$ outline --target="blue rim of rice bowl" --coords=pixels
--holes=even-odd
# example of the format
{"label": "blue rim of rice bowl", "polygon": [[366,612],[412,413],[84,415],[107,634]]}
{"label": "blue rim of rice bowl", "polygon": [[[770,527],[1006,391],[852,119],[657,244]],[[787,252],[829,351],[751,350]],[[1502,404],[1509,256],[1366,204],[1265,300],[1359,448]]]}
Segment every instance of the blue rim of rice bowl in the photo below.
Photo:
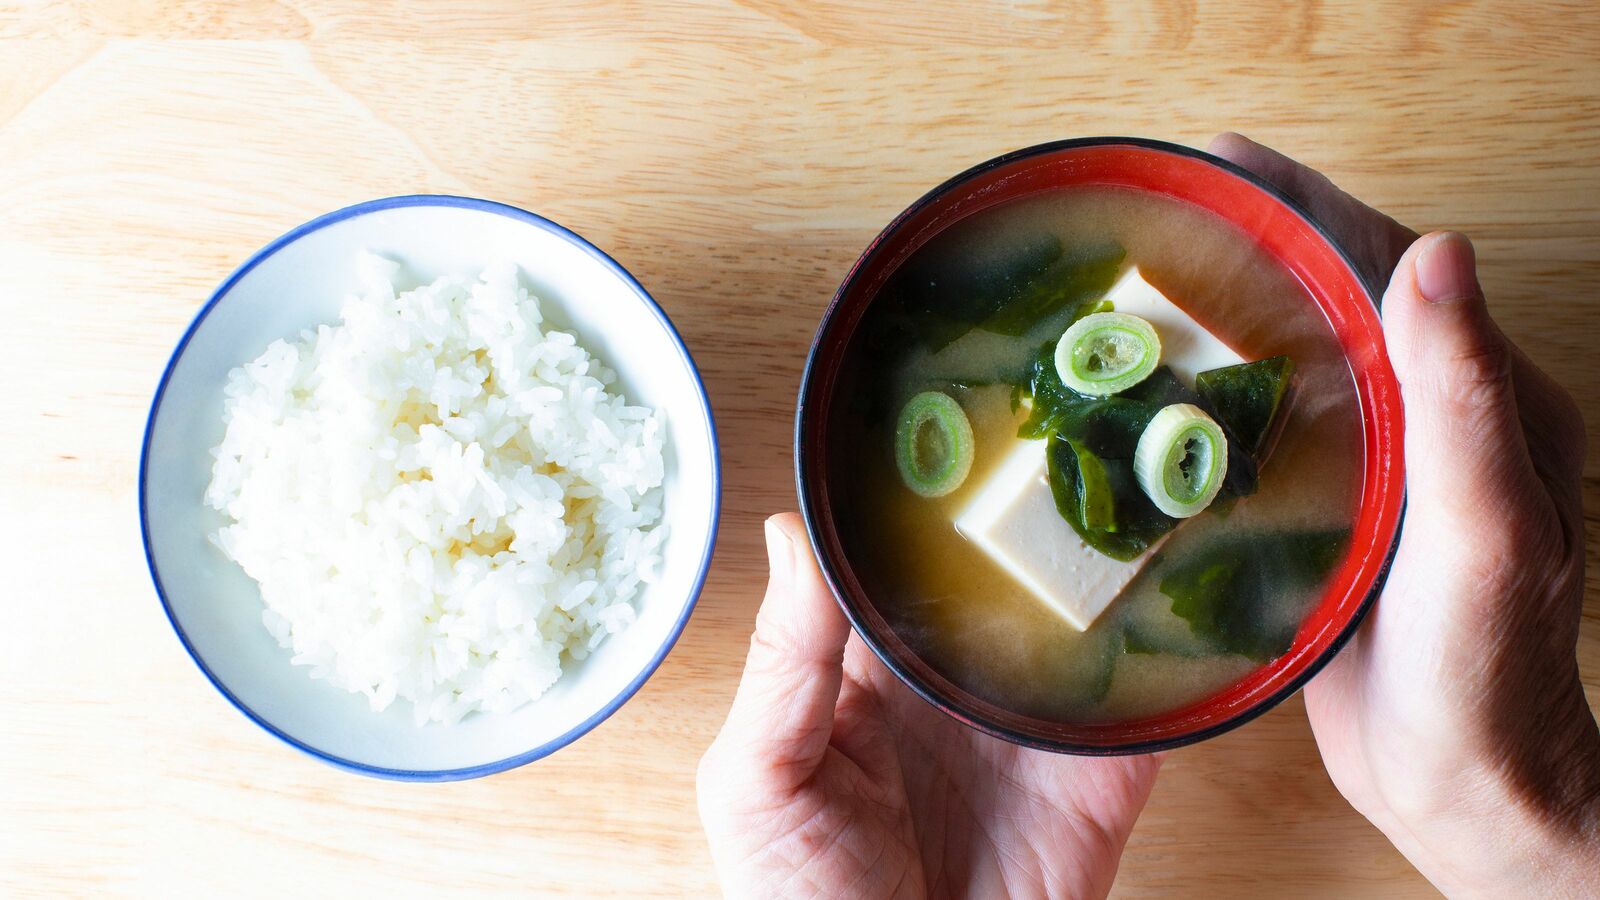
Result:
{"label": "blue rim of rice bowl", "polygon": [[[618,710],[653,674],[676,643],[696,605],[708,572],[718,530],[721,496],[721,461],[713,413],[700,373],[676,328],[654,298],[629,272],[606,253],[563,225],[517,207],[487,200],[449,195],[406,195],[366,201],[322,215],[287,232],[253,254],[219,286],[189,324],[166,365],[151,404],[142,441],[138,479],[140,524],[146,562],[165,614],[186,652],[216,690],[251,721],[289,746],[340,769],[359,774],[399,781],[435,782],[471,779],[505,771],[550,755],[586,734]],[[712,488],[710,524],[697,573],[685,607],[655,655],[620,693],[587,719],[565,733],[525,753],[476,766],[442,770],[410,770],[373,766],[336,756],[289,735],[244,704],[216,677],[195,649],[171,608],[153,554],[146,500],[151,444],[155,422],[172,372],[202,321],[242,278],[263,261],[300,238],[341,221],[378,211],[410,207],[453,207],[480,211],[515,219],[558,236],[587,253],[630,287],[672,340],[693,381],[705,419],[712,458]]]}

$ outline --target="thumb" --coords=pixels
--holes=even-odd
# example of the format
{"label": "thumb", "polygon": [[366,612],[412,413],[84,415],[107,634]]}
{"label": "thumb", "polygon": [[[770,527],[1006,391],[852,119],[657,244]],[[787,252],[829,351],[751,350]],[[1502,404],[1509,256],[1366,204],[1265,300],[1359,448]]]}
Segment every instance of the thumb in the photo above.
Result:
{"label": "thumb", "polygon": [[1454,514],[1479,514],[1499,510],[1510,493],[1522,489],[1531,465],[1518,416],[1510,344],[1490,316],[1477,278],[1473,246],[1462,234],[1436,231],[1415,241],[1397,263],[1383,301],[1385,336],[1405,405],[1408,484],[1419,500]]}
{"label": "thumb", "polygon": [[791,790],[805,781],[820,764],[828,746],[842,680],[842,661],[850,628],[809,551],[800,517],[790,512],[767,520],[765,528],[770,570],[769,584],[758,615],[743,675],[719,741],[721,760],[770,779],[766,785],[776,790]]}

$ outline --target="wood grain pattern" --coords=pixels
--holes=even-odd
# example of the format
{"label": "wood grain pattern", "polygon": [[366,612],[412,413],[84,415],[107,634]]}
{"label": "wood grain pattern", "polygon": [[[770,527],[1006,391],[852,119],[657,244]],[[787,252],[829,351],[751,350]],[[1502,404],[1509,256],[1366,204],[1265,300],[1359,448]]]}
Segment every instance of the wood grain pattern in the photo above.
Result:
{"label": "wood grain pattern", "polygon": [[[801,360],[826,299],[872,233],[925,189],[973,162],[1039,140],[1082,134],[1135,133],[1195,144],[1231,127],[1285,149],[1414,227],[1457,226],[1476,237],[1488,292],[1505,328],[1579,397],[1595,441],[1600,408],[1600,25],[1589,2],[1039,2],[975,3],[583,0],[359,3],[347,0],[0,1],[0,380],[0,594],[13,630],[0,672],[0,895],[441,895],[449,893],[705,896],[716,892],[693,802],[693,768],[731,698],[764,576],[759,521],[793,504],[789,423]],[[346,776],[276,745],[220,700],[184,657],[150,590],[139,546],[133,484],[147,400],[177,335],[218,281],[254,249],[295,223],[356,200],[418,190],[489,196],[551,215],[611,251],[652,290],[682,329],[705,373],[721,426],[727,478],[723,535],[701,605],[677,649],[637,698],[573,749],[506,775],[464,784],[407,787]],[[1124,860],[1118,895],[1427,896],[1432,890],[1331,788],[1296,700],[1235,734],[1173,755]],[[1600,453],[1588,455],[1589,592],[1580,656],[1591,699],[1600,699]]]}

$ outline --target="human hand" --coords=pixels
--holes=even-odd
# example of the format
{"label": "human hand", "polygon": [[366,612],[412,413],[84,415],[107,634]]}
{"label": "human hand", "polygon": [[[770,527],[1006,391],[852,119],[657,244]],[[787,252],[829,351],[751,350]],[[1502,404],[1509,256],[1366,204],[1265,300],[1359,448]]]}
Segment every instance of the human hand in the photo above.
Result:
{"label": "human hand", "polygon": [[1081,758],[1025,749],[961,726],[912,693],[854,636],[817,568],[798,517],[787,513],[769,520],[766,529],[771,579],[758,617],[745,670],[726,723],[700,762],[697,789],[700,810],[722,886],[731,897],[1102,896],[1108,892],[1126,839],[1152,788],[1159,757]]}
{"label": "human hand", "polygon": [[1388,284],[1382,307],[1386,341],[1405,404],[1408,505],[1399,548],[1383,594],[1353,641],[1306,690],[1308,714],[1325,764],[1339,791],[1445,893],[1517,896],[1589,895],[1600,882],[1600,734],[1584,696],[1575,655],[1583,592],[1584,560],[1581,484],[1585,437],[1579,411],[1570,396],[1507,340],[1488,314],[1468,239],[1453,233],[1418,235],[1346,195],[1320,174],[1237,135],[1223,134],[1210,150],[1279,186],[1335,234],[1372,285]]}

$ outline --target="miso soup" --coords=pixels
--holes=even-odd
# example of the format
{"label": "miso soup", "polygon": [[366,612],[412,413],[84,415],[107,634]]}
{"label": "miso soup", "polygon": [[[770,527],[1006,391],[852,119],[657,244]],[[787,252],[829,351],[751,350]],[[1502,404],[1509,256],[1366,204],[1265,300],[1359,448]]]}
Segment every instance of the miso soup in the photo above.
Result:
{"label": "miso soup", "polygon": [[[1207,211],[1155,195],[1110,187],[1068,189],[1024,198],[974,214],[941,232],[898,268],[872,302],[848,349],[829,429],[829,491],[846,557],[891,627],[931,667],[970,693],[1018,714],[1073,723],[1125,721],[1169,712],[1213,695],[1284,652],[1342,556],[1361,490],[1363,448],[1355,385],[1332,330],[1303,286],[1245,234]],[[1038,381],[1050,375],[1051,352],[1068,328],[1094,314],[1119,312],[1106,298],[1133,271],[1224,347],[1208,356],[1183,334],[1163,336],[1159,369],[1108,398]],[[1226,476],[1207,486],[1193,443],[1177,445],[1164,475],[1134,469],[1136,444],[1156,427],[1149,411],[1127,424],[1112,413],[1182,406],[1226,434]],[[1023,509],[999,484],[1009,457],[1035,446],[1046,472],[1054,512],[1074,530],[1002,521],[991,534],[971,525],[980,506],[990,521]],[[1170,517],[1136,495],[1135,475],[1146,492],[1195,487],[1203,511]],[[1279,387],[1266,421],[1196,382],[1214,386],[1235,372],[1255,373],[1233,396],[1256,398]],[[1139,345],[1113,342],[1085,359],[1090,379]],[[1210,366],[1228,351],[1249,370]],[[944,427],[962,418],[969,432]]]}

